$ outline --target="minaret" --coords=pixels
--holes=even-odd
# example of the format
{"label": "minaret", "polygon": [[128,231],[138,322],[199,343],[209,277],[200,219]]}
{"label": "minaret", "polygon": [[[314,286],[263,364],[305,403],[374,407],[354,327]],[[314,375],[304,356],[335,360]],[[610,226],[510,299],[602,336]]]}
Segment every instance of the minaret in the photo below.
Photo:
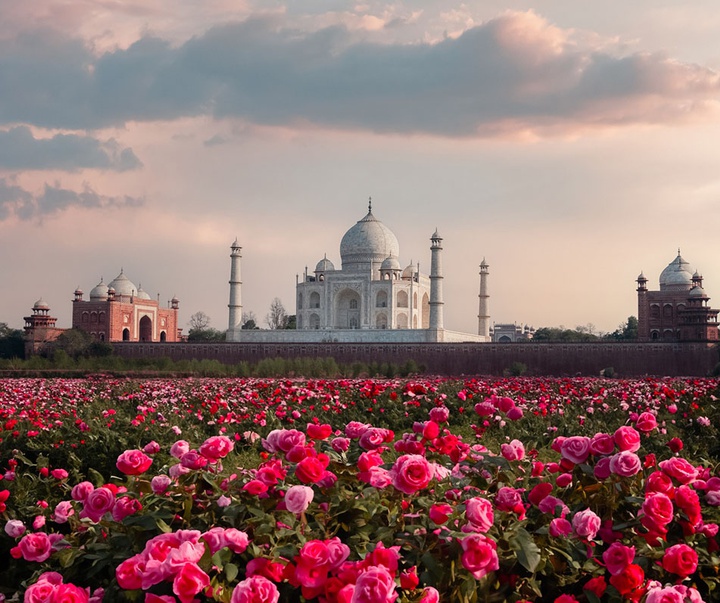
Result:
{"label": "minaret", "polygon": [[484,257],[480,265],[479,315],[478,313],[478,334],[489,340],[489,323],[490,319],[489,310],[489,296],[487,286],[487,280],[489,272],[489,264],[487,264]]}
{"label": "minaret", "polygon": [[443,330],[443,292],[442,281],[443,283],[441,254],[442,248],[442,239],[436,230],[431,238],[431,261],[430,284],[430,302],[429,328],[432,330]]}
{"label": "minaret", "polygon": [[242,316],[241,287],[241,248],[238,243],[237,239],[231,244],[231,267],[229,305],[229,331],[241,328]]}
{"label": "minaret", "polygon": [[648,280],[642,271],[636,280],[637,285],[638,303],[638,340],[649,339],[650,335],[649,310],[648,292],[647,285]]}

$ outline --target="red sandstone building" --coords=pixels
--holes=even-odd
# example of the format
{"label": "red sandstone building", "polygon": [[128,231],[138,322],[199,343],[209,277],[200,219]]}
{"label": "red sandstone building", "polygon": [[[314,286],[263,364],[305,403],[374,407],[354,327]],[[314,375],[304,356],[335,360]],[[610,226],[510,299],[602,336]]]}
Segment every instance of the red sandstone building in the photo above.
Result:
{"label": "red sandstone building", "polygon": [[177,342],[181,340],[181,329],[178,329],[178,299],[173,297],[168,308],[161,308],[158,300],[153,300],[141,287],[136,287],[122,272],[108,285],[102,281],[90,291],[89,300],[83,300],[83,290],[76,289],[73,304],[72,327],[89,333],[99,341]]}
{"label": "red sandstone building", "polygon": [[638,307],[638,338],[642,341],[703,341],[718,342],[718,315],[720,310],[710,308],[708,304],[709,299],[702,285],[702,276],[691,268],[688,262],[683,259],[678,249],[678,256],[661,273],[659,281],[660,286],[659,291],[651,291],[647,289],[647,278],[641,273],[637,279]]}
{"label": "red sandstone building", "polygon": [[25,348],[26,356],[34,354],[41,350],[44,345],[55,340],[65,330],[56,327],[57,318],[50,316],[50,309],[47,303],[41,298],[33,306],[31,316],[24,317],[25,323]]}

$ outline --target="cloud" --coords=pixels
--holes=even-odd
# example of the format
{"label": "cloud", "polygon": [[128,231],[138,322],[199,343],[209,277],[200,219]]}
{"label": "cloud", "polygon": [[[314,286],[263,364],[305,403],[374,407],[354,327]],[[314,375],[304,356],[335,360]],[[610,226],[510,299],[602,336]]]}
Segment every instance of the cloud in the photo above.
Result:
{"label": "cloud", "polygon": [[54,170],[75,171],[86,168],[117,171],[121,172],[140,168],[142,164],[131,148],[123,148],[113,139],[102,141],[91,137],[72,134],[59,134],[47,139],[35,138],[28,126],[18,126],[7,130],[0,130],[0,170]]}
{"label": "cloud", "polygon": [[390,44],[371,43],[341,25],[308,32],[287,27],[276,18],[259,18],[218,26],[177,46],[147,34],[128,47],[95,56],[81,41],[46,32],[24,32],[12,40],[0,40],[0,84],[5,92],[0,99],[0,123],[27,123],[50,128],[94,128],[122,125],[129,121],[170,120],[196,115],[236,118],[263,125],[301,127],[306,124],[335,129],[407,134],[418,133],[454,137],[494,136],[520,132],[540,135],[571,132],[580,128],[673,122],[703,115],[716,106],[720,83],[720,75],[707,67],[676,61],[658,54],[615,55],[603,44],[573,39],[573,32],[556,27],[532,12],[506,14],[434,43]]}
{"label": "cloud", "polygon": [[38,194],[28,191],[4,178],[0,178],[0,222],[13,216],[25,221],[50,215],[74,207],[89,209],[135,207],[143,205],[143,199],[126,196],[120,197],[111,197],[98,194],[87,183],[80,192],[64,188],[58,183],[51,185],[46,183],[42,192]]}

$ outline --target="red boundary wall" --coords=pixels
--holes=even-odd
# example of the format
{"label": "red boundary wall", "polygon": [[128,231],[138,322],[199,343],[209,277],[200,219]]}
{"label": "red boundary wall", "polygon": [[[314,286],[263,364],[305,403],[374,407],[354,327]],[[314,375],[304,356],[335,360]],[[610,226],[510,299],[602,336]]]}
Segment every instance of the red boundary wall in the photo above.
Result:
{"label": "red boundary wall", "polygon": [[427,373],[450,375],[502,375],[515,363],[523,363],[527,369],[526,374],[564,376],[582,375],[593,376],[611,366],[619,377],[635,377],[649,375],[676,376],[708,376],[720,360],[717,347],[701,343],[634,343],[618,342],[596,343],[512,343],[500,344],[478,343],[428,343],[406,344],[371,343],[186,343],[148,343],[125,342],[112,344],[117,355],[129,358],[158,358],[167,357],[173,360],[213,359],[229,365],[244,362],[255,363],[263,359],[281,357],[334,358],[338,364],[350,364],[357,361],[368,364],[375,362],[400,365],[412,360]]}

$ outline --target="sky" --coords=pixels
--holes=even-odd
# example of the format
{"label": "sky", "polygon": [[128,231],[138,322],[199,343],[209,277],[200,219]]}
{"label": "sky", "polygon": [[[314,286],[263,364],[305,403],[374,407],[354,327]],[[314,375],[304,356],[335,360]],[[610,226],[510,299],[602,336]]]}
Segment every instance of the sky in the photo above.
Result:
{"label": "sky", "polygon": [[262,322],[275,296],[293,314],[295,277],[327,255],[338,267],[341,236],[364,215],[371,195],[374,215],[398,236],[401,266],[416,262],[429,273],[430,237],[437,227],[443,238],[445,327],[456,331],[477,332],[479,263],[488,261],[491,322],[612,331],[637,310],[635,278],[643,271],[652,290],[678,251],[704,278],[711,305],[720,305],[720,16],[715,0],[574,0],[454,2],[447,0],[380,1],[318,0],[0,0],[0,321],[20,329],[34,302],[42,297],[61,327],[70,327],[73,292],[79,286],[84,292],[123,273],[164,305],[176,295],[185,331],[192,314],[203,311],[216,329],[227,329],[231,243],[237,238],[242,250],[242,305]]}

